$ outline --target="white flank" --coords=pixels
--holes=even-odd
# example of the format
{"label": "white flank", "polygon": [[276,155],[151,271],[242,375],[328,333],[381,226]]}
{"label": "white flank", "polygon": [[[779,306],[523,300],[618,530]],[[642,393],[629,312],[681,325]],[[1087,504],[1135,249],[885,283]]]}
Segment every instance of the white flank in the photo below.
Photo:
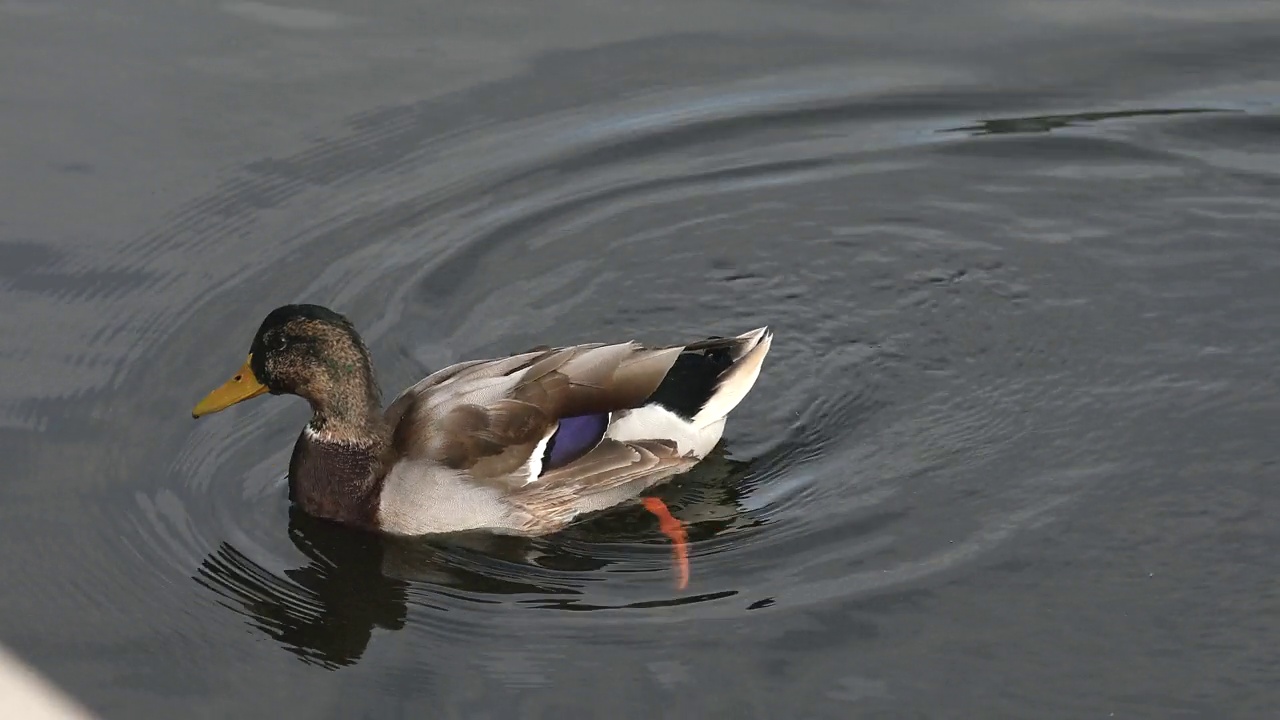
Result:
{"label": "white flank", "polygon": [[629,411],[608,427],[605,437],[619,441],[666,440],[675,442],[679,453],[684,454],[692,452],[698,458],[704,457],[719,442],[724,426],[723,421],[698,427],[671,411],[659,405],[653,404]]}

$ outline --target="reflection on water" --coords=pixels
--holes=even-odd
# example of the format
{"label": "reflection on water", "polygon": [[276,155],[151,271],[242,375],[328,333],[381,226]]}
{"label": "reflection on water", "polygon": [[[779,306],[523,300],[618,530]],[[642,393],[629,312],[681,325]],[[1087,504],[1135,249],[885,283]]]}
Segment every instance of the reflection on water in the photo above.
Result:
{"label": "reflection on water", "polygon": [[[368,648],[375,629],[403,630],[411,604],[425,612],[447,612],[438,596],[480,604],[501,603],[500,596],[515,596],[518,603],[538,608],[572,610],[606,609],[572,600],[595,572],[634,563],[637,553],[663,541],[650,514],[634,506],[622,506],[589,518],[550,538],[523,538],[469,532],[441,538],[395,538],[355,530],[309,516],[290,506],[287,536],[308,562],[276,575],[225,541],[201,562],[194,580],[220,597],[223,606],[245,615],[250,624],[305,661],[332,669],[357,663]],[[699,547],[714,538],[762,525],[765,521],[746,512],[738,503],[750,462],[731,460],[717,450],[686,476],[660,489],[659,494],[688,529],[693,573],[696,578]],[[630,604],[637,609],[693,603],[733,596],[733,590]],[[646,551],[649,568],[641,572],[663,571]]]}
{"label": "reflection on water", "polygon": [[1057,129],[1080,126],[1113,119],[1209,113],[1220,113],[1237,112],[1232,110],[1211,108],[1173,108],[1169,109],[1146,109],[1104,112],[1088,112],[1069,114],[987,119],[972,125],[944,129],[937,131],[944,133],[965,133],[976,136],[987,135],[1050,132]]}
{"label": "reflection on water", "polygon": [[391,630],[403,629],[406,615],[405,582],[388,577],[381,572],[382,543],[376,536],[358,533],[314,519],[292,509],[289,520],[289,539],[310,561],[304,566],[285,570],[283,579],[263,568],[225,542],[202,562],[194,579],[223,598],[224,605],[248,616],[252,625],[306,661],[330,667],[353,664],[364,654],[375,627]]}

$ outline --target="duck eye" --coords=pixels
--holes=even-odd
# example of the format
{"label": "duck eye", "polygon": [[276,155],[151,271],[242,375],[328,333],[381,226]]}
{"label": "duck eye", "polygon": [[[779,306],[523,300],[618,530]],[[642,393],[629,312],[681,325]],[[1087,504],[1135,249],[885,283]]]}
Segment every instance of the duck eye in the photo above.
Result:
{"label": "duck eye", "polygon": [[281,351],[284,350],[288,343],[285,334],[277,334],[271,339],[270,344],[272,348],[277,351]]}

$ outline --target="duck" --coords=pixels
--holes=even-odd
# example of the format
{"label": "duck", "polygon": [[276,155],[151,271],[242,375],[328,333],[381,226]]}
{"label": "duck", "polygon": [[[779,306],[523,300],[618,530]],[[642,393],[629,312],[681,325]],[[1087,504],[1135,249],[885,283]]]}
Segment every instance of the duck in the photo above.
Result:
{"label": "duck", "polygon": [[272,310],[259,325],[241,369],[193,407],[194,419],[213,414],[263,394],[299,396],[310,404],[311,417],[296,439],[288,467],[289,500],[307,514],[340,524],[395,536],[420,536],[472,531],[536,537],[560,531],[579,517],[637,500],[658,518],[660,530],[673,541],[680,588],[688,582],[686,532],[659,498],[640,496],[694,467],[720,443],[728,416],[755,386],[773,338],[767,325],[733,337],[711,337],[682,345],[649,347],[634,341],[539,347],[504,357],[463,361],[438,370],[401,392],[384,410],[369,350],[351,321],[336,311],[314,304],[288,304]]}

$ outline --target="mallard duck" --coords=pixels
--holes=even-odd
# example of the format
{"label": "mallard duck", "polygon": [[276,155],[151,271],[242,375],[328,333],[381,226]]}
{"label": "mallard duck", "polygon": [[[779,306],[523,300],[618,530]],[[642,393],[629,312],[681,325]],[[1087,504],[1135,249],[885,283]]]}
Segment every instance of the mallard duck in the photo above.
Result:
{"label": "mallard duck", "polygon": [[[530,536],[556,532],[581,515],[634,500],[651,487],[693,467],[719,443],[727,416],[753,388],[772,342],[767,326],[730,338],[712,338],[681,346],[648,348],[633,342],[540,348],[507,357],[461,362],[437,371],[404,391],[384,411],[369,352],[352,323],[340,314],[319,305],[286,305],[269,312],[253,338],[248,357],[233,377],[201,400],[192,413],[196,419],[265,393],[298,395],[309,402],[313,415],[295,443],[288,471],[290,500],[308,514],[360,528],[398,535],[422,535],[471,530]],[[675,542],[684,585],[683,530],[657,497],[641,500]]]}

